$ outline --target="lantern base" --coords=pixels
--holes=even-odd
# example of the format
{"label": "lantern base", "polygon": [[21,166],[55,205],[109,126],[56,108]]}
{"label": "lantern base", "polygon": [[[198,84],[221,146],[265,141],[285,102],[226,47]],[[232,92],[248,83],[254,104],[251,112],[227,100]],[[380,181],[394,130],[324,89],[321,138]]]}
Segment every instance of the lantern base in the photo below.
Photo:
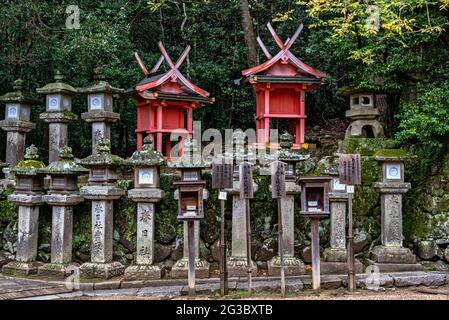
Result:
{"label": "lantern base", "polygon": [[380,272],[394,272],[417,271],[421,271],[425,268],[420,264],[416,262],[416,256],[412,253],[410,249],[401,247],[395,247],[377,246],[371,251],[369,255],[369,259],[366,260],[368,265],[374,265],[378,267]]}
{"label": "lantern base", "polygon": [[124,280],[130,281],[141,280],[152,280],[161,279],[162,277],[162,270],[159,266],[151,265],[134,265],[127,267],[125,270],[124,276]]}
{"label": "lantern base", "polygon": [[43,263],[41,262],[26,262],[12,261],[2,267],[2,271],[4,275],[15,276],[26,276],[34,274],[37,274],[38,270],[38,267],[43,265]]}
{"label": "lantern base", "polygon": [[[348,266],[347,262],[337,262],[321,261],[320,264],[320,272],[321,274],[332,275],[338,275],[347,274],[348,272]],[[359,261],[355,259],[355,272],[356,274],[360,274],[364,272],[364,268],[363,264]]]}
{"label": "lantern base", "polygon": [[109,279],[118,276],[123,275],[125,268],[120,262],[98,263],[88,262],[81,265],[80,269],[81,277],[89,279],[95,278],[102,279]]}
{"label": "lantern base", "polygon": [[[231,256],[229,259],[227,264],[228,274],[229,277],[245,277],[248,275],[247,258],[248,257],[235,257]],[[251,273],[253,277],[257,276],[257,266],[255,262],[251,260],[251,267],[252,271]]]}
{"label": "lantern base", "polygon": [[[299,259],[293,256],[284,256],[284,268],[285,276],[293,276],[302,275],[306,273],[306,268],[304,262]],[[268,276],[279,276],[281,272],[280,263],[280,257],[275,255],[268,263]]]}
{"label": "lantern base", "polygon": [[46,263],[38,268],[38,274],[44,276],[50,276],[54,277],[63,278],[70,276],[75,268],[79,268],[79,265],[75,263],[64,264],[52,263]]}
{"label": "lantern base", "polygon": [[[184,257],[177,261],[173,267],[170,273],[171,278],[176,279],[181,279],[188,278],[188,257]],[[195,278],[202,279],[209,278],[209,264],[207,261],[197,258],[195,260]]]}

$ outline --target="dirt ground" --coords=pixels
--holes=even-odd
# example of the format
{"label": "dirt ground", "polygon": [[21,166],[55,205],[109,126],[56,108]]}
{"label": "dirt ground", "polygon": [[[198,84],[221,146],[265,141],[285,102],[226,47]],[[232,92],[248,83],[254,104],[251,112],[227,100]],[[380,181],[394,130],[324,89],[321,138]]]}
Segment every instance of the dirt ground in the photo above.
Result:
{"label": "dirt ground", "polygon": [[[449,285],[436,288],[422,287],[394,288],[388,288],[375,292],[364,290],[359,290],[354,294],[350,294],[342,290],[323,290],[321,294],[317,295],[309,291],[293,294],[288,294],[285,300],[449,300]],[[226,297],[225,300],[275,300],[282,299],[279,294],[270,294],[266,293],[254,294],[251,298],[243,294],[237,294],[233,293]],[[155,297],[133,296],[122,296],[121,295],[108,297],[92,297],[84,296],[73,298],[69,300],[160,300],[161,298]],[[213,300],[220,299],[220,296],[215,296],[198,295],[194,300]],[[176,297],[171,300],[192,300],[188,297]]]}

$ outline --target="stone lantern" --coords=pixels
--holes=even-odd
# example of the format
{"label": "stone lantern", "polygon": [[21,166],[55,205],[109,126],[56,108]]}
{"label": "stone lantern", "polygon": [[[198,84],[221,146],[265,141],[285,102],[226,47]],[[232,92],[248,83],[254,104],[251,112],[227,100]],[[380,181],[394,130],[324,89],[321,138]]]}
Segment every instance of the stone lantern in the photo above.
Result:
{"label": "stone lantern", "polygon": [[24,159],[25,144],[26,134],[35,128],[35,123],[30,122],[31,106],[40,103],[22,92],[23,86],[23,81],[20,79],[14,81],[14,91],[6,94],[0,97],[0,103],[4,103],[6,107],[5,115],[5,119],[0,122],[0,127],[7,132],[6,154],[6,158],[5,162],[12,167],[16,166],[20,161]]}
{"label": "stone lantern", "polygon": [[38,161],[38,149],[33,145],[26,149],[25,160],[20,161],[17,166],[12,168],[11,171],[15,176],[16,180],[16,191],[7,198],[18,205],[18,234],[16,260],[3,266],[3,273],[10,275],[28,275],[37,273],[37,268],[41,263],[35,262],[37,254],[38,236],[39,207],[43,204],[42,198],[43,192],[43,182],[44,174],[39,171],[45,167],[44,162]]}
{"label": "stone lantern", "polygon": [[94,82],[91,86],[78,90],[82,93],[87,94],[88,100],[88,112],[82,113],[81,118],[87,122],[92,123],[92,154],[95,155],[97,151],[97,146],[101,138],[111,141],[111,124],[119,120],[120,120],[120,114],[113,112],[113,96],[123,92],[123,89],[112,87],[105,79],[99,67],[94,70]]}
{"label": "stone lantern", "polygon": [[345,137],[347,138],[364,136],[368,138],[383,137],[384,133],[383,127],[377,119],[379,115],[379,111],[376,106],[375,94],[371,92],[360,90],[353,90],[344,95],[349,95],[350,101],[350,110],[346,111],[346,117],[351,120],[351,123],[347,129]]}
{"label": "stone lantern", "polygon": [[422,265],[416,263],[416,257],[409,249],[402,246],[403,241],[402,226],[402,194],[406,193],[411,187],[411,184],[404,182],[404,163],[408,156],[402,150],[378,150],[374,158],[381,164],[380,177],[381,182],[376,182],[375,187],[381,195],[381,245],[376,247],[370,252],[368,264],[373,264],[379,267],[380,272],[391,272],[414,271],[423,270]]}
{"label": "stone lantern", "polygon": [[[246,199],[240,199],[240,185],[239,164],[245,161],[254,162],[256,158],[254,153],[253,153],[245,147],[245,136],[242,131],[238,131],[233,135],[235,146],[235,153],[232,155],[234,163],[233,184],[233,189],[225,189],[224,191],[232,195],[232,229],[231,250],[231,254],[227,262],[227,269],[229,277],[245,277],[248,275],[247,254],[247,237],[246,208]],[[255,262],[251,261],[252,276],[257,276],[257,267]],[[253,180],[253,189],[254,193],[258,191],[258,186]]]}
{"label": "stone lantern", "polygon": [[37,93],[46,95],[46,112],[40,114],[40,119],[44,120],[44,122],[48,123],[49,137],[49,163],[57,161],[59,157],[60,148],[67,146],[68,140],[68,124],[78,118],[75,114],[71,112],[72,104],[72,96],[76,94],[76,89],[69,85],[63,82],[64,78],[60,71],[55,71],[54,83],[50,83],[43,87],[36,89]]}
{"label": "stone lantern", "polygon": [[[278,160],[284,162],[286,165],[285,176],[286,174],[285,188],[287,196],[280,199],[283,225],[283,245],[284,255],[285,275],[300,275],[305,273],[305,266],[303,262],[294,256],[294,224],[295,202],[295,195],[299,195],[302,189],[296,183],[296,166],[298,162],[308,159],[310,156],[302,153],[298,150],[293,150],[293,140],[291,135],[287,131],[280,136],[280,145],[281,149],[276,153]],[[280,274],[280,259],[278,255],[268,262],[268,274],[272,276]]]}
{"label": "stone lantern", "polygon": [[125,191],[117,187],[116,183],[118,179],[117,169],[125,163],[123,159],[110,153],[110,141],[101,139],[97,149],[97,153],[81,160],[81,165],[90,169],[89,180],[89,185],[81,188],[80,193],[84,198],[92,201],[92,233],[91,256],[91,262],[86,262],[80,266],[81,275],[87,278],[110,278],[121,275],[124,271],[124,267],[121,263],[112,261],[113,257],[113,201],[125,195]]}
{"label": "stone lantern", "polygon": [[39,274],[48,275],[55,275],[63,277],[71,274],[67,268],[71,262],[72,256],[73,215],[73,207],[85,200],[79,195],[78,188],[77,179],[79,175],[87,174],[90,172],[75,162],[71,147],[63,147],[60,151],[59,160],[51,163],[44,169],[41,172],[50,176],[50,185],[48,194],[43,196],[43,201],[52,206],[52,231],[51,254],[51,263],[39,267]]}
{"label": "stone lantern", "polygon": [[158,279],[162,277],[161,268],[153,264],[154,260],[154,244],[155,222],[155,203],[161,200],[165,195],[163,190],[159,189],[159,167],[166,163],[164,156],[154,149],[153,141],[151,137],[146,137],[143,142],[142,150],[134,152],[132,156],[125,162],[134,168],[134,189],[128,191],[128,198],[137,203],[137,249],[136,264],[125,268],[125,280],[135,280]]}
{"label": "stone lantern", "polygon": [[193,231],[195,264],[196,278],[209,278],[209,263],[199,257],[199,245],[200,239],[199,235],[200,227],[200,221],[204,215],[203,201],[208,198],[208,192],[205,188],[205,182],[201,178],[201,171],[207,166],[202,160],[195,140],[185,140],[182,157],[168,163],[168,167],[177,169],[181,171],[181,181],[175,183],[177,189],[174,196],[178,203],[178,219],[183,222],[183,231],[184,239],[183,258],[177,261],[173,267],[171,273],[171,278],[186,278],[188,271],[188,258],[189,254],[188,235],[188,220],[193,220]]}

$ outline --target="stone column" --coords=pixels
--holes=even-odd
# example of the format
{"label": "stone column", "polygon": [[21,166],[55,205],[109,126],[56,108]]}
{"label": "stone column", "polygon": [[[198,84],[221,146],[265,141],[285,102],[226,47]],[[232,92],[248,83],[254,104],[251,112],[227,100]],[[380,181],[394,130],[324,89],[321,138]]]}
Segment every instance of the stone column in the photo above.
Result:
{"label": "stone column", "polygon": [[[403,239],[402,230],[402,194],[406,193],[411,187],[410,183],[404,182],[404,157],[392,156],[385,156],[378,152],[374,159],[382,163],[382,170],[381,181],[375,184],[375,188],[381,195],[381,245],[376,247],[371,251],[367,260],[368,264],[378,266],[381,272],[391,272],[414,271],[423,270],[423,266],[416,262],[416,257],[409,249],[402,246]],[[397,153],[401,152],[397,150],[389,150],[388,154]]]}
{"label": "stone column", "polygon": [[137,202],[137,241],[136,264],[126,268],[125,273],[125,280],[139,280],[160,279],[162,276],[162,270],[160,266],[153,265],[154,261],[155,213],[155,203],[161,200],[165,195],[164,191],[156,188],[150,189],[133,189],[128,192],[128,197],[132,200]]}
{"label": "stone column", "polygon": [[30,131],[18,131],[20,128],[11,126],[9,127],[4,126],[1,128],[7,132],[6,158],[6,163],[10,164],[11,166],[15,166],[24,159],[25,142],[26,138],[26,133]]}
{"label": "stone column", "polygon": [[[285,275],[289,276],[305,274],[305,266],[302,261],[294,256],[294,217],[295,209],[294,203],[295,201],[294,196],[300,194],[301,188],[297,184],[291,181],[286,181],[286,197],[281,198],[281,208],[283,227],[283,238],[284,260],[284,265]],[[271,276],[275,276],[280,275],[280,260],[279,255],[271,259],[268,263],[268,274]]]}
{"label": "stone column", "polygon": [[[200,221],[194,221],[194,231],[195,253],[195,278],[209,278],[209,270],[210,264],[206,261],[200,257],[200,252],[199,248],[200,244]],[[181,278],[187,278],[188,274],[188,245],[187,220],[183,224],[183,257],[176,262],[171,271],[171,277],[176,279]],[[203,198],[205,201],[208,197],[208,192],[205,188],[203,191]],[[178,191],[175,191],[175,199],[178,200]]]}
{"label": "stone column", "polygon": [[38,244],[38,233],[39,207],[43,204],[41,195],[12,194],[8,198],[9,201],[17,203],[18,207],[18,237],[17,244],[16,261],[11,262],[4,266],[3,267],[3,273],[9,275],[18,276],[23,275],[27,276],[31,274],[36,274],[41,263],[34,261],[36,260]]}
{"label": "stone column", "polygon": [[[242,277],[247,276],[248,272],[247,261],[246,220],[246,203],[245,199],[240,199],[240,185],[238,180],[233,182],[233,188],[225,190],[227,192],[232,195],[233,202],[232,209],[232,232],[231,255],[227,261],[228,275],[230,277]],[[252,261],[252,275],[257,276],[257,267],[254,261]],[[253,182],[254,192],[258,191],[258,185]]]}
{"label": "stone column", "polygon": [[113,186],[86,186],[81,189],[81,194],[85,199],[92,200],[91,212],[92,218],[92,232],[91,255],[91,262],[83,263],[80,268],[81,275],[86,278],[99,278],[108,279],[123,274],[124,270],[124,266],[118,262],[113,262],[113,201],[118,199],[126,193],[124,191]]}
{"label": "stone column", "polygon": [[67,146],[68,140],[67,123],[49,123],[49,163],[57,160],[59,156],[59,152],[62,147]]}

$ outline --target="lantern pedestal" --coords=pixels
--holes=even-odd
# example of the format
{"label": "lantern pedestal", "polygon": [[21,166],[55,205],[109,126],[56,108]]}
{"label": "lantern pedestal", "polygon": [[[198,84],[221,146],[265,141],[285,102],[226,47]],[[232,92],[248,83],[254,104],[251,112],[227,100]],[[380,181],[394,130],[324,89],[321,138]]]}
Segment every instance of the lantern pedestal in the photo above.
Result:
{"label": "lantern pedestal", "polygon": [[43,201],[52,206],[52,231],[51,254],[51,263],[45,264],[39,268],[38,273],[42,275],[58,276],[63,278],[71,274],[72,245],[73,225],[73,207],[85,200],[79,194],[66,195],[58,194],[43,195]]}
{"label": "lantern pedestal", "polygon": [[35,124],[30,122],[17,120],[18,121],[8,120],[2,120],[0,123],[0,128],[7,132],[6,154],[6,158],[5,162],[14,167],[19,161],[23,160],[25,147],[26,133],[30,132],[35,128]]}
{"label": "lantern pedestal", "polygon": [[[171,278],[175,279],[186,278],[188,277],[188,254],[189,256],[188,247],[188,221],[184,221],[183,225],[184,231],[183,233],[184,237],[183,241],[184,245],[183,250],[183,258],[177,261],[173,267],[170,274]],[[209,273],[210,264],[206,261],[199,257],[199,241],[200,221],[194,221],[194,241],[195,249],[194,247],[195,257],[195,278],[209,278],[210,274]]]}
{"label": "lantern pedestal", "polygon": [[123,274],[125,268],[120,262],[112,262],[113,256],[113,201],[118,199],[125,194],[125,191],[114,186],[86,186],[80,189],[81,194],[85,199],[92,200],[92,235],[91,258],[91,262],[82,264],[80,268],[81,276],[85,278],[97,278],[108,279]]}
{"label": "lantern pedestal", "polygon": [[48,125],[49,135],[49,161],[50,163],[57,160],[59,156],[60,149],[68,144],[68,125],[71,121],[76,120],[77,116],[75,114],[71,115],[67,115],[62,112],[48,112],[40,114],[40,119],[44,120],[44,122],[50,124]]}
{"label": "lantern pedestal", "polygon": [[[247,244],[246,240],[247,238],[246,234],[247,230],[246,223],[246,199],[240,199],[240,185],[238,180],[233,182],[233,189],[225,189],[225,191],[232,195],[233,204],[232,207],[232,232],[231,255],[228,260],[227,264],[228,274],[229,277],[246,277],[248,273],[247,258]],[[252,260],[252,275],[257,276],[257,268],[256,263]],[[257,184],[253,182],[253,187],[255,193],[259,189]]]}
{"label": "lantern pedestal", "polygon": [[[321,263],[321,274],[348,274],[346,243],[346,214],[348,195],[346,192],[332,192],[329,194],[330,206],[330,216],[331,220],[330,227],[330,248],[326,248],[323,254],[323,260]],[[359,261],[355,259],[355,267],[356,273],[363,273],[363,264]]]}
{"label": "lantern pedestal", "polygon": [[3,267],[3,273],[7,275],[17,276],[22,275],[26,276],[37,273],[39,267],[42,263],[35,262],[37,254],[38,240],[38,230],[39,206],[43,204],[41,195],[12,194],[8,198],[9,201],[14,202],[18,204],[18,239],[17,246],[16,261],[11,262],[4,266]]}
{"label": "lantern pedestal", "polygon": [[97,110],[93,110],[81,114],[81,118],[87,122],[92,124],[92,153],[93,155],[97,154],[97,148],[99,143],[102,138],[110,141],[111,135],[111,124],[119,120],[120,120],[120,114],[111,111]]}
{"label": "lantern pedestal", "polygon": [[155,203],[161,200],[164,196],[164,191],[156,188],[151,189],[133,189],[128,191],[128,198],[138,203],[137,208],[137,248],[136,265],[133,265],[126,268],[124,276],[125,280],[137,280],[160,279],[162,276],[162,271],[160,267],[153,265],[154,257],[155,207]]}
{"label": "lantern pedestal", "polygon": [[[306,270],[304,262],[294,256],[294,196],[301,193],[301,188],[292,181],[286,181],[285,187],[286,191],[286,197],[281,198],[281,206],[283,229],[283,239],[284,261],[285,276],[293,276],[305,274]],[[268,276],[276,276],[280,275],[280,256],[276,256],[269,261],[268,262]]]}

